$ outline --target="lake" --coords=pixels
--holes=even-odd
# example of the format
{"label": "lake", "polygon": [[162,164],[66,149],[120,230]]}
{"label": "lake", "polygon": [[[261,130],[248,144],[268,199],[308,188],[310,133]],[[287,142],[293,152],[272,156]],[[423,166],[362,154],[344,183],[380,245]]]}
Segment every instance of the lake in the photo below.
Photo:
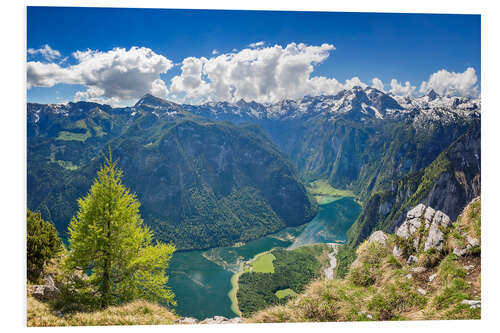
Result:
{"label": "lake", "polygon": [[177,314],[202,319],[216,315],[231,318],[237,316],[231,309],[231,300],[228,295],[232,288],[231,278],[239,269],[241,262],[249,260],[259,253],[270,250],[275,247],[284,247],[292,249],[306,244],[323,243],[341,243],[346,241],[346,232],[360,214],[361,208],[352,197],[341,197],[320,205],[316,217],[308,223],[298,227],[287,228],[279,232],[249,242],[237,247],[227,247],[215,248],[203,251],[185,251],[175,253],[167,270],[169,277],[168,284],[175,294],[178,305],[174,308]]}

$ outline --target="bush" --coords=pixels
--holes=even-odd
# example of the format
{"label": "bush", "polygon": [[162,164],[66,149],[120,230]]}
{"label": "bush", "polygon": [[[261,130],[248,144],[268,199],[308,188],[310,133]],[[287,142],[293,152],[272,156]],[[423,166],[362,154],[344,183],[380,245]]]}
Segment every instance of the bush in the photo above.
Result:
{"label": "bush", "polygon": [[441,253],[435,249],[434,248],[426,251],[422,253],[419,257],[419,265],[427,268],[432,268],[436,266],[440,262],[441,258]]}
{"label": "bush", "polygon": [[39,278],[43,270],[44,266],[50,259],[54,257],[63,249],[61,241],[54,226],[50,223],[42,219],[41,214],[39,211],[35,213],[28,209],[27,212],[27,273],[28,279],[32,282],[36,282]]}
{"label": "bush", "polygon": [[380,267],[383,259],[387,257],[390,252],[384,244],[364,242],[358,249],[358,262],[352,265],[347,276],[348,280],[355,285],[367,287],[375,283],[376,279],[380,276]]}

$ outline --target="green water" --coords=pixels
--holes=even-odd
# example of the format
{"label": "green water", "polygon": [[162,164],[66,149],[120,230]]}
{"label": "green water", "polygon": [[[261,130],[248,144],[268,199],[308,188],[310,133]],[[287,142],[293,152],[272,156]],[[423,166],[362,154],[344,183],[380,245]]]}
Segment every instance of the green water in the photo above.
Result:
{"label": "green water", "polygon": [[239,247],[229,247],[215,248],[205,251],[195,251],[179,252],[174,254],[167,272],[170,278],[168,284],[174,291],[178,305],[175,310],[179,315],[194,317],[200,319],[219,315],[231,318],[237,315],[231,311],[231,301],[227,294],[232,288],[230,279],[239,269],[240,262],[249,260],[259,253],[278,247],[294,248],[306,244],[321,243],[342,242],[346,240],[346,232],[361,212],[361,207],[349,196],[344,198],[319,206],[318,213],[313,220],[306,224],[298,227],[285,229],[277,233],[263,237],[247,243]]}

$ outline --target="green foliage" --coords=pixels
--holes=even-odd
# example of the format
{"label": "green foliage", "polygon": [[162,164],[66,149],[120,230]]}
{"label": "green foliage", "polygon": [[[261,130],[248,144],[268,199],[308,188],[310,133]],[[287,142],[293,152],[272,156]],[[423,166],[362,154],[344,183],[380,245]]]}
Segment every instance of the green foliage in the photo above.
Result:
{"label": "green foliage", "polygon": [[426,303],[426,298],[415,291],[410,280],[404,278],[404,280],[397,280],[387,284],[373,296],[368,305],[368,308],[376,313],[378,320],[388,320],[393,319],[397,314],[408,310],[414,307],[422,308]]}
{"label": "green foliage", "polygon": [[365,241],[358,249],[358,263],[351,266],[350,270],[347,276],[347,279],[356,286],[360,286],[367,287],[373,285],[381,273],[381,267],[385,258],[390,254],[386,246],[377,242],[369,243]]}
{"label": "green foliage", "polygon": [[280,248],[272,250],[270,254],[276,258],[272,263],[274,266],[274,273],[248,272],[243,273],[239,278],[238,282],[239,288],[237,293],[238,305],[240,310],[244,316],[248,316],[271,305],[284,304],[295,295],[293,294],[303,292],[305,287],[310,281],[319,276],[321,265],[318,258],[323,252],[324,247],[321,245],[315,245],[311,246],[303,246],[293,250],[287,250]]}
{"label": "green foliage", "polygon": [[450,254],[443,259],[438,267],[437,274],[442,286],[433,300],[434,305],[438,310],[446,308],[453,304],[459,303],[463,300],[468,298],[469,296],[467,292],[469,289],[469,285],[465,279],[467,274],[466,270],[458,265],[457,258],[454,254]]}
{"label": "green foliage", "polygon": [[336,256],[337,260],[336,275],[339,278],[345,278],[349,270],[349,268],[356,258],[356,252],[354,248],[348,245],[344,244],[344,245],[338,247]]}
{"label": "green foliage", "polygon": [[27,276],[30,281],[35,282],[39,277],[45,265],[49,260],[57,255],[63,248],[61,241],[54,226],[49,222],[42,219],[40,212],[33,212],[27,208]]}
{"label": "green foliage", "polygon": [[65,264],[68,272],[78,271],[89,274],[88,279],[78,279],[74,285],[76,294],[87,300],[96,299],[102,308],[140,298],[156,302],[173,303],[174,295],[165,285],[169,279],[164,272],[175,249],[174,245],[152,242],[153,234],[144,224],[139,214],[139,203],[135,196],[121,183],[122,171],[117,168],[111,154],[98,172],[97,177],[87,196],[78,200],[79,211],[71,221],[69,227],[69,251]]}
{"label": "green foliage", "polygon": [[[219,246],[229,246],[238,242],[246,242],[280,230],[288,226],[296,226],[311,220],[317,212],[317,203],[308,193],[291,163],[266,137],[260,130],[201,119],[187,113],[178,119],[168,117],[160,119],[148,112],[126,122],[127,117],[119,112],[110,113],[104,120],[101,112],[77,119],[62,122],[57,126],[50,124],[49,133],[28,137],[28,207],[40,210],[43,217],[51,219],[64,237],[69,222],[78,209],[77,199],[85,195],[102,160],[99,154],[110,143],[115,155],[120,157],[120,167],[124,172],[123,182],[134,189],[141,203],[141,215],[158,240],[174,243],[178,249],[203,249]],[[85,142],[56,140],[64,132],[73,135],[90,135]],[[76,133],[86,129],[86,134]]]}

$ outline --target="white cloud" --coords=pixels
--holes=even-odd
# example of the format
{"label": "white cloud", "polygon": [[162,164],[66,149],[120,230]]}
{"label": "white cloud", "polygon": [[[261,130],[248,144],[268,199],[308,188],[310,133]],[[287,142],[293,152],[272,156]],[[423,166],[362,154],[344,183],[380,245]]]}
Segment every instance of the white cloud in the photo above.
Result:
{"label": "white cloud", "polygon": [[353,78],[346,80],[345,84],[344,85],[344,89],[351,89],[356,86],[358,86],[364,89],[365,87],[366,89],[367,85],[361,81],[358,77],[353,77]]}
{"label": "white cloud", "polygon": [[209,59],[192,57],[184,59],[182,67],[182,73],[172,79],[171,90],[174,94],[185,93],[187,99],[235,101],[242,99],[263,102],[273,102],[285,98],[296,99],[316,92],[327,93],[338,89],[338,83],[335,79],[315,78],[310,77],[315,65],[320,63],[327,59],[331,51],[335,49],[333,45],[310,46],[303,44],[291,43],[284,48],[278,45],[256,49],[244,49],[236,53],[223,54]]}
{"label": "white cloud", "polygon": [[181,68],[182,72],[180,76],[175,76],[171,81],[171,94],[184,93],[187,99],[203,99],[208,96],[210,89],[209,84],[202,79],[203,64],[207,62],[207,59],[203,57],[201,58],[190,57],[184,59]]}
{"label": "white cloud", "polygon": [[45,44],[42,48],[36,49],[30,48],[27,50],[28,54],[33,55],[35,55],[40,54],[44,59],[48,61],[52,61],[56,59],[61,57],[61,53],[57,50],[53,49],[47,44]]}
{"label": "white cloud", "polygon": [[211,53],[213,54],[211,55],[216,55],[220,52],[216,49],[215,49],[214,50],[213,49]]}
{"label": "white cloud", "polygon": [[151,49],[142,47],[133,47],[128,50],[121,48],[116,48],[110,51],[104,52],[92,50],[74,52],[73,57],[78,61],[76,65],[64,67],[54,63],[28,62],[27,67],[27,81],[28,89],[35,86],[42,87],[51,87],[59,83],[83,85],[87,87],[87,91],[80,91],[75,95],[75,99],[98,100],[110,100],[115,104],[121,101],[137,98],[148,92],[155,92],[165,96],[168,90],[165,84],[160,78],[160,74],[167,72],[173,65],[171,61],[164,56],[154,53]]}
{"label": "white cloud", "polygon": [[402,96],[404,96],[413,95],[416,88],[415,86],[412,86],[410,82],[406,81],[404,85],[396,80],[397,79],[392,79],[390,83],[390,88],[391,86],[390,92],[395,95]]}
{"label": "white cloud", "polygon": [[256,48],[264,45],[265,43],[264,41],[260,41],[258,42],[252,43],[248,45],[248,46],[252,48]]}
{"label": "white cloud", "polygon": [[425,93],[429,92],[432,89],[439,94],[443,96],[465,96],[476,97],[479,93],[477,83],[478,79],[474,69],[475,68],[469,67],[463,73],[449,72],[447,70],[443,69],[431,74],[428,80],[423,82],[420,87],[420,92]]}
{"label": "white cloud", "polygon": [[378,78],[376,77],[372,79],[372,87],[376,89],[384,92],[384,85],[382,81]]}

